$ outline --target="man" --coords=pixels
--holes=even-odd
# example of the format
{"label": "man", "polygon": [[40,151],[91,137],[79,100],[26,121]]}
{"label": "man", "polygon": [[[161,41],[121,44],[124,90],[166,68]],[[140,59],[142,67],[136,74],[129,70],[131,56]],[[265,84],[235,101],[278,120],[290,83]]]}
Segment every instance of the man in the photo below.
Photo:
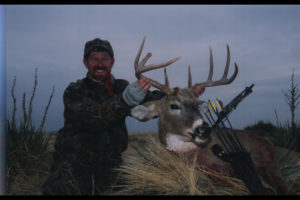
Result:
{"label": "man", "polygon": [[108,41],[97,38],[89,41],[85,45],[83,62],[88,71],[85,78],[69,85],[64,92],[63,98],[65,107],[64,114],[64,127],[57,134],[54,156],[54,163],[51,169],[51,173],[43,186],[43,193],[47,195],[61,195],[68,194],[76,195],[81,194],[86,195],[101,194],[116,175],[114,174],[112,169],[119,166],[122,160],[121,153],[126,150],[128,143],[128,136],[125,119],[129,114],[132,107],[148,99],[162,98],[163,94],[158,92],[150,92],[151,82],[148,78],[142,77],[134,83],[130,84],[125,80],[115,78],[111,73],[112,68],[114,64],[114,55],[112,47]]}

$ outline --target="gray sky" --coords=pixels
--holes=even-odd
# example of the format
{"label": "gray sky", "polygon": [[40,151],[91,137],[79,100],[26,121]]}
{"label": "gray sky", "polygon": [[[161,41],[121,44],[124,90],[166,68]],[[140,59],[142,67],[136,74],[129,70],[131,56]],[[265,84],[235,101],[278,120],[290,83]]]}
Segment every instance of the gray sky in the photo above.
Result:
{"label": "gray sky", "polygon": [[[40,124],[53,84],[56,88],[52,103],[49,109],[45,128],[50,131],[56,131],[63,126],[63,93],[68,84],[82,78],[86,75],[86,70],[82,62],[83,48],[86,41],[97,37],[110,41],[114,49],[116,61],[112,73],[118,78],[127,79],[130,83],[135,81],[133,65],[136,54],[144,36],[147,36],[142,57],[148,52],[154,54],[147,63],[158,63],[179,56],[183,56],[180,60],[167,68],[171,86],[187,87],[187,66],[191,64],[193,82],[201,82],[207,79],[209,68],[209,46],[213,48],[215,67],[213,79],[219,79],[222,75],[226,60],[226,44],[229,44],[231,52],[231,63],[229,75],[233,73],[233,63],[237,62],[239,69],[239,73],[235,81],[229,85],[207,88],[205,93],[199,98],[203,100],[219,98],[226,105],[230,100],[247,86],[254,83],[253,93],[246,98],[230,116],[232,125],[237,128],[243,128],[260,120],[276,123],[275,108],[279,117],[280,122],[284,123],[290,119],[290,113],[282,92],[290,87],[290,78],[293,67],[295,71],[295,82],[299,84],[300,70],[300,5],[294,5],[7,5],[5,20],[6,40],[5,57],[6,61],[7,103],[8,117],[11,117],[12,101],[10,90],[15,75],[17,79],[15,92],[17,99],[17,119],[22,118],[22,93],[27,92],[27,103],[31,95],[35,68],[38,68],[38,85],[33,110],[33,119],[36,124]],[[139,122],[129,117],[126,119],[129,131],[157,131],[157,121]],[[145,74],[158,81],[163,82],[163,69]],[[299,108],[295,119],[299,120]]]}

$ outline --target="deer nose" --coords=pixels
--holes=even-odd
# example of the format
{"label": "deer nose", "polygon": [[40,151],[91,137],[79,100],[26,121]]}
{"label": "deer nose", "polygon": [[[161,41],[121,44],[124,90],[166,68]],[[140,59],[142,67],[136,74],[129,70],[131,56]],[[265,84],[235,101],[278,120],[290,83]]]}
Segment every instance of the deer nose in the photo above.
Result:
{"label": "deer nose", "polygon": [[208,126],[210,125],[204,121],[203,120],[203,124],[195,128],[194,133],[196,135],[203,137],[203,138],[207,139],[209,138],[209,134],[211,130],[212,129]]}

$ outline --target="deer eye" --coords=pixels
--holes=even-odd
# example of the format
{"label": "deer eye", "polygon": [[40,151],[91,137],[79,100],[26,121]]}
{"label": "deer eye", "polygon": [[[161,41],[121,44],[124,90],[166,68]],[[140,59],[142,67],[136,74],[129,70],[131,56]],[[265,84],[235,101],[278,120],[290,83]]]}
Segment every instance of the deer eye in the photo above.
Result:
{"label": "deer eye", "polygon": [[171,104],[170,107],[172,110],[175,110],[179,109],[179,106],[175,104]]}

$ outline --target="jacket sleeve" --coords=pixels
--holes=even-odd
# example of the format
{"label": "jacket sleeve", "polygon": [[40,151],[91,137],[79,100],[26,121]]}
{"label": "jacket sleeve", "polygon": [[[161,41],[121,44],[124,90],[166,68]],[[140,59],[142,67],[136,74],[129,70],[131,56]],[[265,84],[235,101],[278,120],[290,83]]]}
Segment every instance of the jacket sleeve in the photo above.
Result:
{"label": "jacket sleeve", "polygon": [[68,87],[65,91],[63,96],[64,100],[65,110],[65,114],[64,112],[66,122],[77,128],[92,132],[97,132],[102,131],[111,127],[116,123],[128,115],[130,111],[130,108],[124,101],[121,94],[115,95],[108,101],[100,103],[91,98],[84,94],[80,89],[73,87]]}

